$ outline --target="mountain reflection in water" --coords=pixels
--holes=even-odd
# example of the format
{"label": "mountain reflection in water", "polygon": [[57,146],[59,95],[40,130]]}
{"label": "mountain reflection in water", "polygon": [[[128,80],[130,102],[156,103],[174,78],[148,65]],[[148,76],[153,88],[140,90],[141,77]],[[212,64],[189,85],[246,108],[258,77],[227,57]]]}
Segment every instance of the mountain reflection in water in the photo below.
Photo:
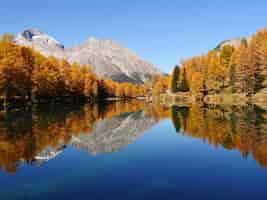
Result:
{"label": "mountain reflection in water", "polygon": [[64,151],[67,146],[83,149],[94,155],[117,151],[137,140],[144,132],[164,119],[170,119],[177,133],[201,139],[206,143],[215,147],[221,146],[228,150],[237,149],[243,157],[247,157],[250,153],[256,161],[263,167],[267,167],[267,112],[255,106],[237,107],[216,107],[210,108],[199,105],[193,105],[189,107],[180,107],[176,106],[168,107],[157,104],[147,104],[141,101],[129,101],[125,102],[113,102],[80,106],[74,108],[54,106],[47,106],[36,108],[31,111],[20,111],[6,114],[2,113],[0,117],[0,166],[3,171],[14,174],[22,163],[39,165],[54,158]]}

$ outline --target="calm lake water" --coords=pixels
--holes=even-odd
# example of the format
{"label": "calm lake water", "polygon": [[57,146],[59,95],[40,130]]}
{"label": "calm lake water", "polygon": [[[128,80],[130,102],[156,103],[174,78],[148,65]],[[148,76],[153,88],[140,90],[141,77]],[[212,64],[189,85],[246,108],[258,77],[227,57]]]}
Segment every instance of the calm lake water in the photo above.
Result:
{"label": "calm lake water", "polygon": [[72,107],[50,106],[43,106],[30,111],[18,111],[7,114],[1,114],[0,119],[0,200],[63,199],[93,199],[191,199],[267,199],[267,112],[255,106],[239,107],[218,107],[208,108],[198,105],[188,107],[149,105],[142,102],[131,101]]}

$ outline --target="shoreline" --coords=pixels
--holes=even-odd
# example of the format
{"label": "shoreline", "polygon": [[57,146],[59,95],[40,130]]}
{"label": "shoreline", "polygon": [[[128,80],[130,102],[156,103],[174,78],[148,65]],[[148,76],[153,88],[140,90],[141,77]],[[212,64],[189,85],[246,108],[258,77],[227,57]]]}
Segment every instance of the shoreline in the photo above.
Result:
{"label": "shoreline", "polygon": [[248,96],[248,95],[244,93],[222,94],[217,94],[207,95],[203,97],[199,96],[194,96],[189,93],[182,93],[172,94],[166,93],[159,95],[159,102],[161,103],[169,106],[174,105],[189,106],[196,103],[209,105],[220,106],[239,106],[256,105],[264,109],[265,110],[267,110],[267,91],[260,91],[252,96]]}

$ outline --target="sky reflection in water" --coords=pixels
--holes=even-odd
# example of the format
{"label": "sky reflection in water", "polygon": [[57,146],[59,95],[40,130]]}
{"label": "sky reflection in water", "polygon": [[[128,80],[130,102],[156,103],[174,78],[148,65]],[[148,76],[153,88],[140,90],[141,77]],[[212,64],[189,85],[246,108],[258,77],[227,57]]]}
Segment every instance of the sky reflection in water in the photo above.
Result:
{"label": "sky reflection in water", "polygon": [[267,196],[266,192],[267,172],[267,128],[266,124],[267,116],[265,111],[256,107],[204,108],[199,105],[195,105],[188,107],[180,107],[174,106],[170,108],[158,105],[146,105],[142,102],[109,103],[98,105],[90,105],[73,108],[46,107],[38,108],[31,112],[26,111],[1,115],[0,132],[0,199],[127,199],[256,199],[263,199]]}

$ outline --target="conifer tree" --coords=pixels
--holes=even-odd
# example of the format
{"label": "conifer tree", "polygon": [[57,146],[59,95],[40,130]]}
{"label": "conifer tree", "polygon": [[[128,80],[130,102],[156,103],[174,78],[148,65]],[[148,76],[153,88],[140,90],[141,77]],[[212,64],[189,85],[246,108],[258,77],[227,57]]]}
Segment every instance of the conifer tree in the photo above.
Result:
{"label": "conifer tree", "polygon": [[186,69],[184,68],[183,70],[182,79],[179,85],[179,91],[184,92],[185,92],[189,91],[189,87],[188,82],[186,76]]}
{"label": "conifer tree", "polygon": [[171,93],[175,93],[179,91],[178,82],[179,82],[180,72],[180,67],[176,65],[173,70],[170,80],[169,89]]}

